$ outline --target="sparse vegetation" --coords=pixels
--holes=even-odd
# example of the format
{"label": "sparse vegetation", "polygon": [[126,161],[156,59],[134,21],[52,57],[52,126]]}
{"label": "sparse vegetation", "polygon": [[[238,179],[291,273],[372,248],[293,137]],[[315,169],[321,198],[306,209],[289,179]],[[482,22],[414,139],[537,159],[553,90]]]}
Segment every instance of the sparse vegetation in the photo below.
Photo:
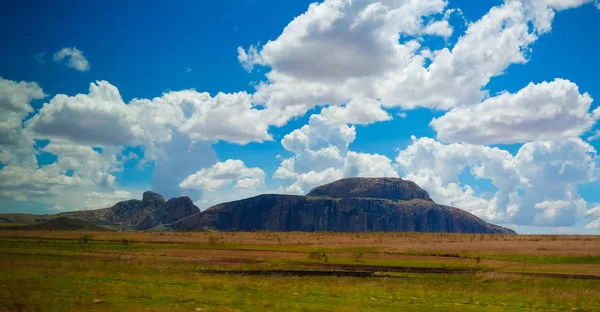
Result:
{"label": "sparse vegetation", "polygon": [[82,235],[79,239],[79,243],[82,244],[86,244],[92,240],[93,236],[88,234],[84,235]]}
{"label": "sparse vegetation", "polygon": [[235,233],[203,232],[187,233],[161,232],[135,233],[60,231],[0,231],[0,286],[0,310],[59,310],[63,311],[88,310],[133,310],[193,311],[198,307],[210,311],[254,311],[277,310],[302,311],[486,311],[521,310],[566,310],[595,311],[600,303],[600,236],[551,236],[479,235],[395,233]]}

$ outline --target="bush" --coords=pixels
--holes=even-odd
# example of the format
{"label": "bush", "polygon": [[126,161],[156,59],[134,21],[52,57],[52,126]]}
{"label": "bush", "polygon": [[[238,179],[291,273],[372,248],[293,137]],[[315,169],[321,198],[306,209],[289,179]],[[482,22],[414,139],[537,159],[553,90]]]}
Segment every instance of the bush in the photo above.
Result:
{"label": "bush", "polygon": [[361,262],[361,260],[360,260],[364,253],[365,252],[357,252],[359,253],[354,253],[353,256],[355,262]]}
{"label": "bush", "polygon": [[88,234],[81,236],[79,239],[79,243],[82,244],[86,244],[91,241],[92,241],[92,235],[86,235]]}
{"label": "bush", "polygon": [[328,257],[324,249],[320,249],[318,250],[312,251],[308,253],[308,258],[314,260],[323,260],[323,262],[328,262]]}

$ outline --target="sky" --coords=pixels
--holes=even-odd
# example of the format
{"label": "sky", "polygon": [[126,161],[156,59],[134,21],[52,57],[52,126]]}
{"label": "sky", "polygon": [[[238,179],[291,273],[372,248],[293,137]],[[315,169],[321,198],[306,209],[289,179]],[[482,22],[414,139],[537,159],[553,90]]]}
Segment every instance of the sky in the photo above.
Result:
{"label": "sky", "polygon": [[399,177],[417,182],[437,202],[466,210],[490,222],[510,227],[521,233],[600,234],[600,171],[597,151],[600,147],[599,98],[600,2],[593,0],[507,0],[503,1],[379,0],[274,1],[270,0],[176,1],[167,5],[158,1],[7,1],[0,13],[0,27],[4,28],[0,61],[0,212],[51,213],[108,207],[121,200],[140,197],[145,190],[153,190],[168,198],[187,195],[203,210],[218,203],[266,193],[305,194],[315,186],[346,177]]}

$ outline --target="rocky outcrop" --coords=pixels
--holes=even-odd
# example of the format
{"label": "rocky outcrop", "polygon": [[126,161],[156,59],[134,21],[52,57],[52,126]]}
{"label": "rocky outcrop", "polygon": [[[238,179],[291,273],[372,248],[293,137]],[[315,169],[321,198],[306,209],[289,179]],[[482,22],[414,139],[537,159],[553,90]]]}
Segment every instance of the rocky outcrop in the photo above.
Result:
{"label": "rocky outcrop", "polygon": [[306,196],[323,196],[335,198],[378,198],[396,200],[404,200],[421,199],[431,201],[428,193],[417,185],[416,183],[398,178],[346,178],[327,184],[319,186],[310,191]]}
{"label": "rocky outcrop", "polygon": [[200,212],[199,208],[195,206],[190,198],[186,196],[175,198],[169,199],[166,203],[166,210],[167,214],[165,220],[164,218],[163,223],[171,223],[176,221],[180,219]]}
{"label": "rocky outcrop", "polygon": [[199,208],[193,204],[192,200],[186,196],[177,198],[173,198],[167,201],[160,195],[150,191],[143,192],[143,200],[129,200],[118,203],[111,207],[111,213],[106,216],[106,221],[116,226],[121,230],[144,230],[152,228],[160,224],[166,224],[174,222],[184,217],[195,214],[200,212]]}
{"label": "rocky outcrop", "polygon": [[36,224],[63,217],[81,220],[110,229],[125,231],[136,231],[147,230],[162,224],[170,224],[184,217],[200,213],[199,207],[195,206],[190,198],[186,196],[171,199],[167,201],[160,195],[151,191],[143,192],[142,200],[134,199],[120,202],[109,208],[68,212],[52,215],[34,215],[18,214],[6,215],[6,217],[0,216],[0,222],[3,220],[9,223],[15,223]]}
{"label": "rocky outcrop", "polygon": [[354,178],[341,180],[315,188],[306,196],[265,194],[242,200],[216,205],[201,213],[182,218],[171,226],[173,230],[201,230],[208,228],[230,231],[250,231],[254,230],[277,231],[331,231],[348,232],[371,231],[428,232],[480,233],[515,233],[511,230],[491,224],[465,211],[452,207],[437,204],[431,200],[427,192],[412,182],[400,179],[388,178]]}

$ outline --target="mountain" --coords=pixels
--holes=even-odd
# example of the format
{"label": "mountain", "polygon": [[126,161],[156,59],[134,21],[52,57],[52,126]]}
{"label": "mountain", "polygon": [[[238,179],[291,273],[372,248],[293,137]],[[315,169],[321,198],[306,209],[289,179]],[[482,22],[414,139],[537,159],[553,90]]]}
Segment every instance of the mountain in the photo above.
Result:
{"label": "mountain", "polygon": [[99,231],[110,231],[109,229],[99,226],[95,224],[78,219],[73,219],[62,216],[56,218],[47,220],[42,222],[20,226],[8,227],[2,229],[11,230],[66,230]]}
{"label": "mountain", "polygon": [[109,208],[93,210],[77,211],[68,212],[51,215],[11,214],[0,215],[0,223],[37,224],[61,217],[81,220],[101,226],[109,229],[125,231],[136,231],[147,230],[160,225],[172,223],[184,217],[196,214],[200,212],[199,208],[195,206],[190,198],[186,196],[170,199],[167,201],[160,195],[151,191],[143,192],[143,200],[138,200],[134,199],[120,202]]}
{"label": "mountain", "polygon": [[216,205],[203,212],[186,217],[172,224],[171,228],[178,231],[201,230],[208,228],[223,230],[250,231],[254,230],[277,231],[335,231],[344,232],[367,231],[430,232],[483,233],[515,234],[512,230],[488,223],[473,215],[460,209],[438,204],[431,200],[427,192],[413,182],[397,178],[347,178],[314,188],[305,196],[268,194]]}

